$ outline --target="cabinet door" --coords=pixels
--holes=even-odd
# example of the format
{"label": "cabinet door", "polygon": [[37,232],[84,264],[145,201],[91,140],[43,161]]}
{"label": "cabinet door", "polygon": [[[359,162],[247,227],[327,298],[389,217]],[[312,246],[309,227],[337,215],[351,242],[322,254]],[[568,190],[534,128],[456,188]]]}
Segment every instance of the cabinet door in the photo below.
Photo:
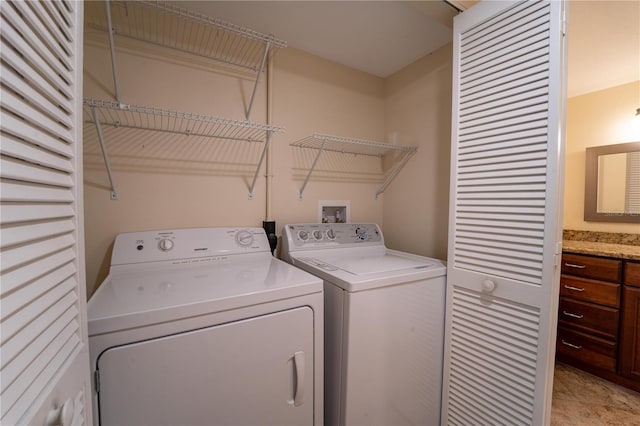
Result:
{"label": "cabinet door", "polygon": [[623,295],[623,317],[621,325],[621,333],[619,358],[620,374],[633,379],[640,380],[640,288],[635,287],[624,286]]}
{"label": "cabinet door", "polygon": [[99,418],[102,425],[312,425],[314,412],[313,375],[313,312],[309,307],[304,307],[240,321],[112,348],[104,352],[98,359],[99,385]]}

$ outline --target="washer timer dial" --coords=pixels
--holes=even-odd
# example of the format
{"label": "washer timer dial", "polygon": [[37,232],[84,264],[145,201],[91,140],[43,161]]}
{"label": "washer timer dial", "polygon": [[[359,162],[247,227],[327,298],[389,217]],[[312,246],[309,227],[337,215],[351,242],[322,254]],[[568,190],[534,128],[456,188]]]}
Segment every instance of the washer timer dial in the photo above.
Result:
{"label": "washer timer dial", "polygon": [[236,233],[235,238],[236,243],[242,247],[248,247],[252,245],[254,241],[254,237],[252,233],[250,231],[246,230],[241,230]]}
{"label": "washer timer dial", "polygon": [[169,251],[173,248],[174,244],[173,240],[172,240],[168,238],[164,238],[159,241],[158,246],[160,250],[165,252]]}

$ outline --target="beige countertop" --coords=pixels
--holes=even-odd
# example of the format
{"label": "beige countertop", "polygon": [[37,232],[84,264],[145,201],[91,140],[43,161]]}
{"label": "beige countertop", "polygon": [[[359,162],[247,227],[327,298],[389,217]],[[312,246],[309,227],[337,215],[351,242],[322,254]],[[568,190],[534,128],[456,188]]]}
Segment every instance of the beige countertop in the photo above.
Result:
{"label": "beige countertop", "polygon": [[563,251],[567,252],[617,258],[636,260],[640,260],[640,245],[633,245],[609,243],[588,241],[566,240],[563,240]]}

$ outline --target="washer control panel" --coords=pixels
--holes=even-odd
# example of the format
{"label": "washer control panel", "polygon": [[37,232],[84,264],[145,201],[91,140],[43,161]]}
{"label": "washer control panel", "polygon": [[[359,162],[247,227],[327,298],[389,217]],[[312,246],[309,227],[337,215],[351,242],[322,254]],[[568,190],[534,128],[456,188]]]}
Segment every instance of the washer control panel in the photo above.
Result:
{"label": "washer control panel", "polygon": [[384,244],[382,233],[377,225],[366,223],[362,224],[340,223],[322,223],[318,224],[291,224],[285,226],[284,231],[283,239],[286,239],[285,244],[292,248],[307,248],[346,245],[367,243],[369,245]]}
{"label": "washer control panel", "polygon": [[170,260],[175,263],[190,263],[202,258],[206,258],[253,252],[266,252],[271,255],[268,241],[264,228],[254,227],[243,228],[229,227],[218,227],[214,228],[198,228],[139,232],[119,234],[116,238],[113,250],[111,265],[117,265],[132,264]]}

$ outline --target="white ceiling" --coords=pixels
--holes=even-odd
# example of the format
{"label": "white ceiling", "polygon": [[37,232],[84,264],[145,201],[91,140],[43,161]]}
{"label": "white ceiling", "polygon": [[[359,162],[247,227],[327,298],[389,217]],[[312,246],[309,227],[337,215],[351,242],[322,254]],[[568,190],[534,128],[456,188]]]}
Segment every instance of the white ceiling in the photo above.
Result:
{"label": "white ceiling", "polygon": [[[456,11],[442,1],[326,1],[180,1],[180,5],[199,12],[284,39],[291,46],[359,70],[381,77],[386,77],[432,51],[450,42],[452,21]],[[621,1],[601,0],[581,1],[571,0],[569,13],[568,96],[574,96],[634,81],[640,80],[640,0]]]}

